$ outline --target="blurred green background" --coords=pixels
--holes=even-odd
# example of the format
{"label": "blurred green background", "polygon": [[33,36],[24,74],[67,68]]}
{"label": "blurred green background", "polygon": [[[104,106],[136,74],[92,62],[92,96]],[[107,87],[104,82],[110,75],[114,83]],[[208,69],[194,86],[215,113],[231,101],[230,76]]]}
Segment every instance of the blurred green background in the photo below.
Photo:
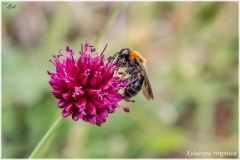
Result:
{"label": "blurred green background", "polygon": [[[120,103],[132,109],[130,113],[126,113],[121,110],[117,110],[107,118],[107,122],[100,127],[95,126],[80,120],[75,122],[69,116],[55,136],[41,152],[40,157],[51,158],[186,158],[187,150],[196,151],[223,151],[238,152],[238,2],[123,2],[122,6],[96,47],[99,52],[108,44],[106,55],[110,56],[125,47],[129,47],[140,52],[147,60],[147,71],[155,97],[154,101],[147,101],[141,93],[134,97],[135,103]],[[80,50],[80,43],[88,40],[90,44],[94,44],[117,3],[116,2],[7,2],[17,6],[13,9],[7,9],[5,4],[2,4],[2,158],[27,158],[50,127],[62,112],[57,106],[57,101],[51,93],[51,88],[48,83],[49,77],[46,70],[55,71],[54,66],[48,61],[52,54],[57,54],[59,49],[68,46],[77,52]],[[236,159],[238,156],[223,156]],[[209,157],[220,157],[212,155]],[[202,156],[193,156],[202,158]]]}

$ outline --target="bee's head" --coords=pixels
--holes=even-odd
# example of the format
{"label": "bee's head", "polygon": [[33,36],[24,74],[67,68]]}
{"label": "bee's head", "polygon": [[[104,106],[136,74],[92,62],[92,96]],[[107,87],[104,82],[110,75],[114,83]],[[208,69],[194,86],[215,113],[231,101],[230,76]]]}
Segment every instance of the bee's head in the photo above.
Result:
{"label": "bee's head", "polygon": [[128,48],[125,48],[121,50],[116,61],[116,64],[119,64],[120,67],[126,67],[126,62],[129,61],[129,56],[131,52],[132,51]]}
{"label": "bee's head", "polygon": [[126,48],[124,50],[123,48],[120,52],[120,56],[121,56],[127,59],[128,57],[129,59],[130,51],[131,53],[130,49]]}

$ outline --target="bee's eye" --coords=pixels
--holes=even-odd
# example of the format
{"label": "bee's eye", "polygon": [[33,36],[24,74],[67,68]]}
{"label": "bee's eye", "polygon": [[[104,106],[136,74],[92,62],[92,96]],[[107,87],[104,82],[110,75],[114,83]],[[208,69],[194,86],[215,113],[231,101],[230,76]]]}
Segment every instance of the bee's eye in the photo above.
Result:
{"label": "bee's eye", "polygon": [[123,56],[126,57],[124,56],[129,56],[129,52],[126,48],[122,53]]}

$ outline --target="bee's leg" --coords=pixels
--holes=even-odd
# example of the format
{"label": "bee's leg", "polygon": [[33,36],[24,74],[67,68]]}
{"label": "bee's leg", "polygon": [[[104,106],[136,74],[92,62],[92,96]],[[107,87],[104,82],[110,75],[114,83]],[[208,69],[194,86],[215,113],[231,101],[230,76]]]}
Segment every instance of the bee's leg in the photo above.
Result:
{"label": "bee's leg", "polygon": [[123,73],[120,79],[122,80],[126,75],[126,73]]}
{"label": "bee's leg", "polygon": [[116,57],[118,55],[119,55],[120,52],[115,53],[111,58],[110,58],[108,63],[112,63]]}
{"label": "bee's leg", "polygon": [[122,79],[128,74],[132,72],[133,72],[134,68],[133,70],[133,67],[129,67],[129,69],[128,67],[122,75],[121,78]]}
{"label": "bee's leg", "polygon": [[128,102],[135,102],[135,101],[128,98],[124,98],[125,101]]}

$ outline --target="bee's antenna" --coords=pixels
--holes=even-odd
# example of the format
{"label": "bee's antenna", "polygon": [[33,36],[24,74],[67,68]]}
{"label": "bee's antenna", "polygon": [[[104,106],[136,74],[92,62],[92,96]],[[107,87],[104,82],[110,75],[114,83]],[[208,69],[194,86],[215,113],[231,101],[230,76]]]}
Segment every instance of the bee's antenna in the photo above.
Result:
{"label": "bee's antenna", "polygon": [[115,53],[110,61],[111,64],[112,62],[120,52],[116,52],[118,53]]}

